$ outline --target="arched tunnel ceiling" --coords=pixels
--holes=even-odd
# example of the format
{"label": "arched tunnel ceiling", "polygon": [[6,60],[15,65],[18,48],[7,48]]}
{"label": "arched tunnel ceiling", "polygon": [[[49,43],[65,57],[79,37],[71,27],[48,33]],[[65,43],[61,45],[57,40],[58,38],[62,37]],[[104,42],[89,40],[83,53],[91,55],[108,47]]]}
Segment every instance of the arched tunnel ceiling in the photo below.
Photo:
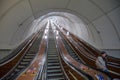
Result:
{"label": "arched tunnel ceiling", "polygon": [[[82,19],[87,26],[88,32],[89,33],[94,37],[94,40],[90,41],[87,41],[101,49],[120,49],[120,28],[119,24],[120,26],[119,20],[120,22],[120,0],[0,0],[0,42],[0,49],[9,48],[11,49],[18,45],[21,42],[31,34],[28,32],[32,31],[33,27],[32,26],[32,21],[45,14],[49,12],[56,11],[68,12],[73,14],[77,16]],[[101,42],[102,40],[102,44]]]}

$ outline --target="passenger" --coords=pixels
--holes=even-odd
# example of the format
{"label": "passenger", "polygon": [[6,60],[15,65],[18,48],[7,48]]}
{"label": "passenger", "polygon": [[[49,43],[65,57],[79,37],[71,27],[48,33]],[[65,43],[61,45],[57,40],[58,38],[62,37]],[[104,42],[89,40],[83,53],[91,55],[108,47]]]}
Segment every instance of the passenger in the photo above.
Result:
{"label": "passenger", "polygon": [[107,66],[107,61],[106,60],[107,56],[106,52],[103,51],[101,54],[101,56],[98,56],[97,60],[96,58],[96,64],[97,68],[101,70],[107,74],[111,80],[112,80],[112,77],[110,75],[108,70],[106,66]]}
{"label": "passenger", "polygon": [[106,56],[107,56],[105,52],[102,52],[100,57],[99,55],[98,58],[96,60],[96,64],[97,68],[102,70],[103,71],[107,72],[108,68],[107,70],[106,63]]}

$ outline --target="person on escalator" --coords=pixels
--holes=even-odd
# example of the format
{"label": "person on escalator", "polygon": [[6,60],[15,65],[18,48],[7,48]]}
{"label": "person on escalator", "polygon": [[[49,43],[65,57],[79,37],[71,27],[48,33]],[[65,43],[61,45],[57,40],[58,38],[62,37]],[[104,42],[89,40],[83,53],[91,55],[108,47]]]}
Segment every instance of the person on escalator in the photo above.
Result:
{"label": "person on escalator", "polygon": [[100,69],[105,72],[108,72],[108,70],[106,66],[106,58],[107,54],[104,52],[102,52],[100,57],[99,55],[96,60],[96,65],[98,69]]}
{"label": "person on escalator", "polygon": [[112,77],[110,75],[108,70],[106,66],[107,66],[107,60],[106,62],[107,58],[106,60],[107,56],[106,52],[103,51],[101,54],[101,56],[98,56],[96,60],[96,64],[97,68],[101,70],[108,75],[111,80],[112,80]]}

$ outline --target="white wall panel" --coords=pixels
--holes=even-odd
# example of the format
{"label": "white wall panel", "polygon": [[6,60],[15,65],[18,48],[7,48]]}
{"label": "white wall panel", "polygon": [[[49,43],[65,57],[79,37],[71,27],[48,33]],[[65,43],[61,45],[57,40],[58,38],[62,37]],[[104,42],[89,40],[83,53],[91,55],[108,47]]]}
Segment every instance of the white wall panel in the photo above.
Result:
{"label": "white wall panel", "polygon": [[[13,37],[12,37],[20,26],[18,26],[29,17],[33,14],[32,13],[29,5],[27,0],[24,0],[22,1],[17,5],[10,10],[9,11],[0,21],[0,39],[1,37],[0,41],[0,45],[1,43],[0,47],[1,49],[4,48],[2,49],[7,48],[13,48],[14,45],[10,45],[10,43]],[[21,31],[24,30],[24,26],[21,30]]]}
{"label": "white wall panel", "polygon": [[115,8],[120,5],[120,0],[91,0],[93,1],[101,8],[102,8],[103,11],[106,12],[113,10]]}
{"label": "white wall panel", "polygon": [[8,12],[10,8],[15,7],[16,3],[17,3],[21,0],[0,0],[0,19],[2,17]]}
{"label": "white wall panel", "polygon": [[91,21],[98,17],[99,16],[101,16],[103,14],[98,7],[97,7],[88,0],[71,0],[70,4],[68,5],[68,9],[74,10],[84,16],[89,20]]}
{"label": "white wall panel", "polygon": [[[45,11],[43,10],[54,8],[52,9],[61,8],[65,8],[69,0],[30,0],[30,2],[32,6],[33,11],[34,13],[38,13],[39,11]],[[40,12],[40,13],[41,13],[42,12]]]}
{"label": "white wall panel", "polygon": [[99,49],[101,48],[103,44],[102,43],[101,37],[100,36],[97,31],[95,26],[92,24],[88,24],[88,28],[90,32],[89,31],[90,34],[88,35],[92,37],[90,37],[91,39],[87,42],[89,43],[95,47]]}
{"label": "white wall panel", "polygon": [[27,20],[19,27],[17,29],[12,36],[11,41],[10,40],[9,44],[14,46],[14,47],[18,46],[22,41],[23,43],[23,39],[24,40],[34,32],[31,32],[31,29],[33,29],[32,23],[34,19],[35,18],[31,17]]}
{"label": "white wall panel", "polygon": [[100,35],[102,39],[103,44],[102,48],[105,49],[113,49],[111,48],[115,49],[119,49],[120,47],[120,43],[117,35],[116,34],[115,30],[113,26],[109,20],[108,20],[106,16],[104,16],[102,17],[97,20],[93,22],[97,29],[100,33]]}
{"label": "white wall panel", "polygon": [[120,39],[120,7],[110,12],[108,15],[110,17],[114,24],[118,33]]}
{"label": "white wall panel", "polygon": [[115,57],[120,59],[120,49],[102,49],[107,52],[108,55]]}

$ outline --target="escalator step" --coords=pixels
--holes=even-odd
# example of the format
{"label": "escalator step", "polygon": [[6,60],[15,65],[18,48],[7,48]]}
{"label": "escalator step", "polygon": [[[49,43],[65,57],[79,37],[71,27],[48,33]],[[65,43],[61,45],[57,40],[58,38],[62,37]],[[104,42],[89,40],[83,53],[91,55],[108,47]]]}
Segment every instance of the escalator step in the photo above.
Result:
{"label": "escalator step", "polygon": [[49,80],[65,80],[63,76],[62,78],[59,78],[55,79],[57,78],[53,79],[46,79]]}
{"label": "escalator step", "polygon": [[48,55],[56,55],[56,52],[52,52],[50,51],[49,50]]}
{"label": "escalator step", "polygon": [[26,65],[30,62],[22,62],[19,64]]}
{"label": "escalator step", "polygon": [[34,57],[32,56],[25,56],[24,58],[28,59],[32,59]]}
{"label": "escalator step", "polygon": [[23,61],[27,62],[31,61],[31,59],[23,59]]}
{"label": "escalator step", "polygon": [[57,72],[61,72],[63,70],[59,69],[56,69],[58,70],[47,70],[48,73]]}
{"label": "escalator step", "polygon": [[21,70],[19,69],[15,69],[15,72],[19,72]]}
{"label": "escalator step", "polygon": [[53,58],[49,58],[48,61],[59,61],[58,58],[59,57],[55,57]]}
{"label": "escalator step", "polygon": [[17,67],[21,69],[22,67],[22,69],[26,67],[27,66],[20,65]]}
{"label": "escalator step", "polygon": [[52,70],[51,72],[47,72],[47,74],[58,74],[63,72],[61,71],[55,71],[53,72]]}
{"label": "escalator step", "polygon": [[48,77],[46,78],[50,79],[54,79],[59,80],[60,79],[64,79],[63,74],[61,73],[57,74],[51,74],[47,75]]}
{"label": "escalator step", "polygon": [[56,74],[48,74],[48,77],[56,77],[63,76],[63,73],[60,73]]}
{"label": "escalator step", "polygon": [[55,63],[57,62],[58,63],[59,62],[58,59],[56,60],[48,60],[48,63],[53,63],[51,62]]}
{"label": "escalator step", "polygon": [[26,56],[34,56],[36,54],[34,54],[28,53],[30,54],[26,54]]}
{"label": "escalator step", "polygon": [[48,66],[57,66],[61,64],[58,63],[52,63],[48,64]]}
{"label": "escalator step", "polygon": [[47,67],[49,70],[52,69],[50,70],[55,69],[60,69],[60,66],[49,66]]}
{"label": "escalator step", "polygon": [[48,61],[50,59],[58,59],[58,57],[53,57],[55,58],[51,57],[48,57]]}
{"label": "escalator step", "polygon": [[56,55],[47,55],[50,57],[59,57]]}
{"label": "escalator step", "polygon": [[55,62],[51,61],[51,63],[49,60],[48,64],[57,63],[59,62],[57,61],[53,61]]}

